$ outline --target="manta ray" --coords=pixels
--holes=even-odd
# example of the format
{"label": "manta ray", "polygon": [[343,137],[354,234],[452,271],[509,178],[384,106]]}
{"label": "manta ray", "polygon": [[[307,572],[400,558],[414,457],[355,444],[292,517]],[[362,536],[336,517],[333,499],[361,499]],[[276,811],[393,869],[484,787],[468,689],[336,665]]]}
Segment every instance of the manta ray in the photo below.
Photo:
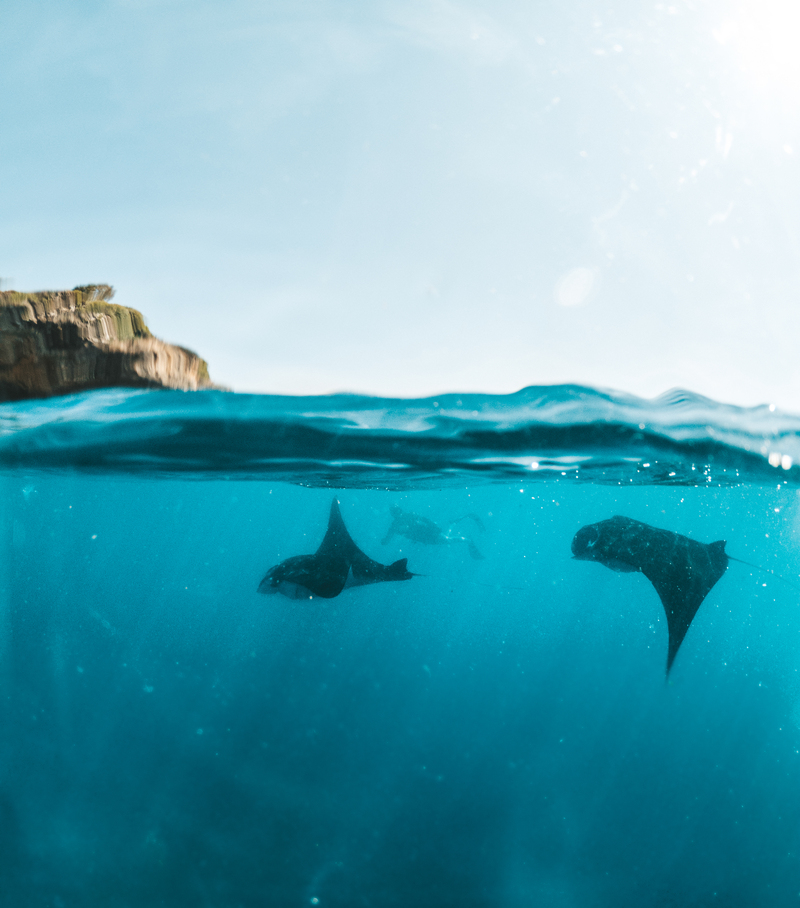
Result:
{"label": "manta ray", "polygon": [[403,536],[413,542],[428,545],[441,545],[461,542],[467,545],[470,556],[476,560],[483,560],[483,556],[477,548],[472,540],[462,534],[456,532],[453,528],[454,524],[466,519],[472,519],[481,530],[485,530],[482,522],[477,515],[469,514],[453,522],[445,533],[439,526],[429,519],[411,512],[407,512],[396,506],[389,509],[393,519],[385,537],[380,541],[386,546],[395,535]]}
{"label": "manta ray", "polygon": [[339,502],[334,498],[331,505],[327,530],[319,547],[314,554],[300,555],[288,558],[269,570],[258,586],[258,593],[271,594],[279,593],[292,599],[333,598],[339,595],[345,588],[387,581],[407,580],[414,576],[407,568],[407,559],[403,558],[387,566],[371,559],[356,545],[345,526],[340,510]]}
{"label": "manta ray", "polygon": [[655,587],[666,613],[669,637],[666,671],[668,676],[679,648],[697,611],[709,592],[726,571],[729,560],[736,560],[727,555],[724,540],[705,544],[674,532],[663,530],[624,516],[615,517],[582,527],[573,538],[571,549],[575,559],[598,562],[618,572],[642,572]]}

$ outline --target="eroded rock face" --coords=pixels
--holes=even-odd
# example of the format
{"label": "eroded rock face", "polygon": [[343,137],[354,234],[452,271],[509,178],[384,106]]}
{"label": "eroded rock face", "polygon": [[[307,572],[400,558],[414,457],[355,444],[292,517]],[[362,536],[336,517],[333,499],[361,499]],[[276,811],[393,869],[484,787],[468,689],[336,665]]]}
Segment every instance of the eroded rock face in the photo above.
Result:
{"label": "eroded rock face", "polygon": [[114,386],[194,390],[217,387],[210,382],[206,361],[190,351],[152,337],[140,312],[110,302],[114,291],[109,285],[89,285],[69,291],[27,293],[0,290],[0,401],[43,397]]}

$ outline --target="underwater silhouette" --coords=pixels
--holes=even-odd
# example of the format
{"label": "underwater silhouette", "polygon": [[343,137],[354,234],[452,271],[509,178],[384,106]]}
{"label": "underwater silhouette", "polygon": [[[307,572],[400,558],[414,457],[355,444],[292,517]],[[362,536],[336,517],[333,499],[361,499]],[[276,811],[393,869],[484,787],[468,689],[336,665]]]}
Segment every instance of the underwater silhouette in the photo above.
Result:
{"label": "underwater silhouette", "polygon": [[327,530],[321,544],[314,554],[294,556],[283,561],[269,570],[259,585],[257,592],[267,594],[279,593],[292,599],[304,599],[316,596],[323,598],[335,598],[346,588],[380,582],[407,580],[414,576],[407,568],[407,559],[403,558],[387,566],[371,559],[356,545],[349,533],[342,518],[338,501],[334,498],[331,505]]}
{"label": "underwater silhouette", "polygon": [[668,675],[679,648],[697,611],[709,592],[726,571],[729,560],[723,539],[706,545],[674,532],[663,530],[624,516],[615,517],[582,527],[572,540],[573,557],[579,560],[596,561],[617,572],[642,572],[655,587],[666,613],[669,637],[666,671]]}
{"label": "underwater silhouette", "polygon": [[411,512],[403,511],[399,506],[394,506],[389,509],[393,519],[385,537],[381,540],[384,545],[389,543],[393,536],[398,535],[408,539],[413,542],[428,545],[440,545],[456,543],[463,543],[467,545],[470,556],[476,560],[483,560],[483,556],[470,538],[455,532],[452,528],[454,524],[466,519],[472,519],[483,532],[484,527],[479,517],[473,514],[469,514],[452,522],[449,529],[445,532],[439,526],[429,519]]}

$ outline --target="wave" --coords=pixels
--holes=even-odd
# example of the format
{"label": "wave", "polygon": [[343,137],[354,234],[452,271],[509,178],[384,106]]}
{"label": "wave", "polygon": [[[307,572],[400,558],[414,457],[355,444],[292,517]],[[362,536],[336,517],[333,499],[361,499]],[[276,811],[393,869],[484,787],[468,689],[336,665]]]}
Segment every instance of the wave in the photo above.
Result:
{"label": "wave", "polygon": [[466,482],[561,479],[593,483],[721,486],[746,482],[796,484],[800,478],[800,418],[768,406],[745,408],[720,403],[684,390],[673,390],[651,401],[616,392],[571,385],[529,387],[510,395],[449,394],[421,399],[392,399],[344,394],[314,397],[252,395],[207,391],[189,393],[114,389],[0,406],[0,468],[65,469],[127,473],[180,474],[202,478],[282,479],[311,485],[393,488],[441,486]]}

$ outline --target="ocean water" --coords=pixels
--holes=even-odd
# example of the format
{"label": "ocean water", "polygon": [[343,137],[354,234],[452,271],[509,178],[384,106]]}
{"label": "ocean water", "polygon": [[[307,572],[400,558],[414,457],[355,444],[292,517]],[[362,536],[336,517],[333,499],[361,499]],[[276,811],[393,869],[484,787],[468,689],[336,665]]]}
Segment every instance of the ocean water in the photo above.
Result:
{"label": "ocean water", "polygon": [[[797,905],[800,898],[800,419],[766,407],[744,410],[678,392],[650,402],[577,387],[531,388],[512,396],[454,395],[417,401],[112,391],[0,407],[0,905],[36,908],[448,906],[584,908]],[[664,610],[646,577],[571,559],[570,543],[578,528],[618,513],[707,542],[725,538],[728,552],[774,574],[733,562],[704,601],[665,680],[667,634]],[[334,599],[295,600],[256,593],[266,570],[286,558],[317,550],[334,496],[356,544],[382,564],[406,557],[412,580],[347,589]],[[416,513],[465,538],[427,546],[396,535],[384,544],[393,507]]]}

